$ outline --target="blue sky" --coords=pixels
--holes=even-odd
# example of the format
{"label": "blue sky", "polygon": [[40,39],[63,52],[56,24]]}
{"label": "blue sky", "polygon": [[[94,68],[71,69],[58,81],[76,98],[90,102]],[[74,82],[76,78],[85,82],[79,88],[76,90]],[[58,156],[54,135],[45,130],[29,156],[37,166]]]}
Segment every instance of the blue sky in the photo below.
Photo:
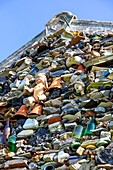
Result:
{"label": "blue sky", "polygon": [[4,0],[0,0],[0,62],[7,58],[10,55],[41,32],[45,29],[45,24],[53,17],[58,13],[64,11],[69,11],[76,15],[78,19],[100,20],[101,21],[112,21],[113,23],[113,0],[55,0]]}

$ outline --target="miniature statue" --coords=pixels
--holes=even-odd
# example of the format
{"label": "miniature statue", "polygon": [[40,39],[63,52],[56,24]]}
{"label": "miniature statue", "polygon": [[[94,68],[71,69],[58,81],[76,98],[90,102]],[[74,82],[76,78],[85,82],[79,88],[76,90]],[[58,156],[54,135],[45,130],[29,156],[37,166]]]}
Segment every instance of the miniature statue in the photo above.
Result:
{"label": "miniature statue", "polygon": [[28,92],[33,93],[33,96],[35,100],[35,102],[42,101],[46,101],[46,95],[44,93],[45,91],[48,87],[47,78],[45,74],[44,73],[41,73],[37,74],[36,78],[35,82],[36,80],[36,86],[34,88],[30,88],[27,86],[24,87],[24,90],[27,90]]}
{"label": "miniature statue", "polygon": [[77,93],[81,93],[79,94],[84,95],[84,91],[85,85],[81,79],[78,79],[75,83],[74,87]]}

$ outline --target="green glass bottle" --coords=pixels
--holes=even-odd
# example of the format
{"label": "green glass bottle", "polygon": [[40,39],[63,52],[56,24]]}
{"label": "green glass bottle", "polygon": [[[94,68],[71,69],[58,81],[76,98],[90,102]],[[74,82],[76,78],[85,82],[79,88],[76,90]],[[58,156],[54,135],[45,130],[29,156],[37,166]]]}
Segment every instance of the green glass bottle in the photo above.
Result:
{"label": "green glass bottle", "polygon": [[84,136],[89,135],[87,136],[95,135],[90,131],[93,130],[96,128],[95,117],[91,118],[90,116],[90,119],[86,127],[84,134]]}
{"label": "green glass bottle", "polygon": [[0,93],[4,92],[3,91],[3,84],[0,83]]}
{"label": "green glass bottle", "polygon": [[16,143],[16,137],[12,135],[12,137],[11,135],[8,139],[8,145],[9,149],[11,152],[15,152],[16,153],[17,152]]}

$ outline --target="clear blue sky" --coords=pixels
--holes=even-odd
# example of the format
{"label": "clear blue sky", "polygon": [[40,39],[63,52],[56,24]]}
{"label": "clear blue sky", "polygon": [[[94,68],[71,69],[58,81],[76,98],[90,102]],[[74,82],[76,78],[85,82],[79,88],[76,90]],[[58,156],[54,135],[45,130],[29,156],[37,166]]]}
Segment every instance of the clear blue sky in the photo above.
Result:
{"label": "clear blue sky", "polygon": [[78,19],[100,20],[101,21],[112,21],[113,23],[113,0],[0,0],[0,62],[2,61],[14,52],[41,32],[45,29],[45,24],[53,17],[58,13],[64,11],[69,11],[76,15]]}

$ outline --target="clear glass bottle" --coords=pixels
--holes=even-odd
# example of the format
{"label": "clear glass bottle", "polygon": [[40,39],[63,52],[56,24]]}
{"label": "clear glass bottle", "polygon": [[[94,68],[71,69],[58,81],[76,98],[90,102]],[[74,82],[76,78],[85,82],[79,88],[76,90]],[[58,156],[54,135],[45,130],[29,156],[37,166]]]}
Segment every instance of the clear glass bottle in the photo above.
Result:
{"label": "clear glass bottle", "polygon": [[6,141],[8,138],[10,134],[10,119],[8,118],[4,129],[3,132],[2,139],[2,143],[6,143]]}
{"label": "clear glass bottle", "polygon": [[73,134],[73,138],[77,139],[76,140],[81,138],[83,130],[83,126],[81,125],[77,125],[74,129]]}

